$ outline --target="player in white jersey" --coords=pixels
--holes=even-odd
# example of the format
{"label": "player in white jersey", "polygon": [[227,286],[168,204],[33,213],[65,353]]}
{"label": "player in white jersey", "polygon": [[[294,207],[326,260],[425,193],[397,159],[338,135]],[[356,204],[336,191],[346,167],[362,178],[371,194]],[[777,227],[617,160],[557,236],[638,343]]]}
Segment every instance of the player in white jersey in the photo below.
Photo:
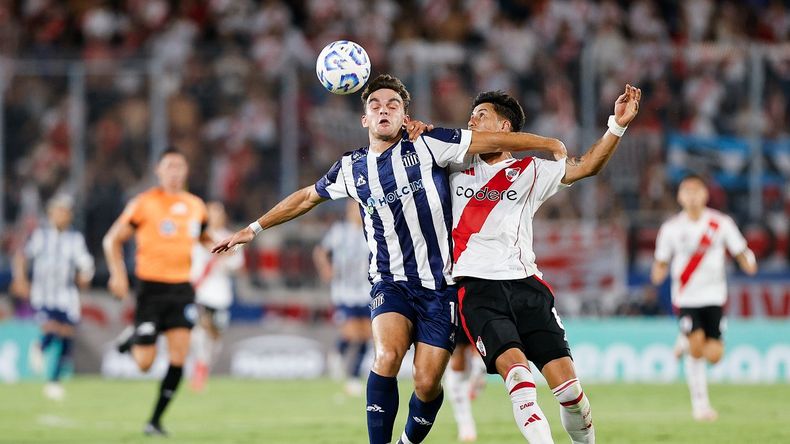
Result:
{"label": "player in white jersey", "polygon": [[314,262],[322,280],[330,285],[330,293],[334,308],[334,319],[340,330],[340,338],[337,342],[337,357],[342,363],[346,380],[345,390],[348,395],[357,396],[362,394],[361,370],[362,362],[367,352],[371,334],[370,309],[368,305],[370,298],[369,294],[371,286],[368,280],[368,246],[364,236],[358,204],[352,200],[347,200],[345,219],[333,224],[313,253]]}
{"label": "player in white jersey", "polygon": [[713,421],[719,416],[710,405],[707,388],[706,361],[715,364],[722,358],[724,349],[721,337],[723,328],[723,308],[727,299],[725,268],[726,251],[734,257],[744,272],[750,275],[757,273],[757,265],[754,255],[732,219],[723,213],[706,207],[708,200],[708,191],[702,177],[692,175],[683,179],[679,186],[677,198],[683,210],[664,223],[660,228],[656,243],[655,260],[651,272],[651,281],[656,285],[661,284],[670,273],[672,280],[672,304],[678,309],[680,330],[679,345],[688,351],[684,366],[691,397],[693,418],[700,421]]}
{"label": "player in white jersey", "polygon": [[[397,375],[403,358],[411,344],[415,344],[414,371],[415,390],[409,403],[409,413],[401,441],[408,444],[423,442],[430,429],[444,397],[440,382],[454,345],[457,296],[451,275],[450,238],[452,215],[449,182],[445,168],[451,163],[460,162],[468,154],[512,150],[540,149],[564,155],[565,147],[560,141],[525,133],[471,132],[467,130],[432,129],[422,135],[424,124],[411,122],[407,114],[410,95],[399,79],[388,75],[381,75],[369,82],[362,96],[365,112],[360,122],[368,129],[370,145],[347,153],[316,184],[303,188],[285,199],[249,226],[215,245],[213,252],[220,253],[249,242],[261,231],[299,216],[328,199],[352,198],[361,206],[370,258],[372,332],[376,357],[367,382],[367,409],[369,441],[374,444],[390,443],[398,405]],[[410,140],[403,132],[405,124]]]}
{"label": "player in white jersey", "polygon": [[[463,163],[452,166],[450,178],[453,200],[454,278],[459,281],[459,308],[463,328],[485,362],[489,373],[502,375],[511,400],[514,417],[521,434],[532,444],[553,442],[546,418],[537,403],[535,381],[529,367],[528,358],[541,371],[559,403],[562,423],[574,443],[591,443],[595,440],[589,403],[576,376],[563,326],[554,306],[552,289],[541,279],[532,245],[532,219],[540,205],[559,190],[583,178],[597,174],[614,152],[627,126],[637,114],[641,91],[626,84],[625,91],[616,101],[613,115],[609,121],[609,130],[578,159],[545,160],[533,157],[515,159],[508,152],[468,155]],[[508,132],[520,129],[525,119],[523,110],[515,99],[500,91],[481,93],[475,100],[468,126],[474,131],[495,131]]]}
{"label": "player in white jersey", "polygon": [[[42,338],[38,343],[32,344],[28,354],[34,371],[42,372],[44,364],[43,352],[56,341],[61,344],[54,370],[48,377],[49,382],[44,388],[45,396],[55,400],[63,399],[65,393],[59,382],[64,365],[70,359],[76,326],[80,318],[79,287],[87,289],[94,274],[94,261],[88,251],[82,233],[69,229],[73,216],[72,209],[73,201],[69,196],[59,195],[50,200],[47,210],[49,225],[34,230],[23,251],[14,255],[12,291],[23,297],[30,297],[31,305],[37,310],[37,318],[41,322]],[[32,261],[32,284],[28,277],[27,265]]]}
{"label": "player in white jersey", "polygon": [[[207,380],[210,368],[221,347],[221,334],[228,326],[230,319],[229,309],[233,299],[232,276],[244,266],[244,257],[239,251],[225,256],[212,255],[204,245],[197,243],[193,248],[190,280],[195,290],[195,300],[198,313],[198,322],[191,334],[191,348],[195,359],[190,387],[196,391],[202,391]],[[215,201],[207,204],[207,234],[213,239],[222,239],[232,233],[226,228],[227,218],[223,204]]]}

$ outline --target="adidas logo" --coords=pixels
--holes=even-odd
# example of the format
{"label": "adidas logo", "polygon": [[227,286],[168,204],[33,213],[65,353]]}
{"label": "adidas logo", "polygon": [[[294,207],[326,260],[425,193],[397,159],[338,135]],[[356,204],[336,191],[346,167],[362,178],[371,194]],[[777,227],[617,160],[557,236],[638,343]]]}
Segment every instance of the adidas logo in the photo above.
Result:
{"label": "adidas logo", "polygon": [[425,419],[426,418],[418,417],[414,416],[412,419],[419,424],[423,426],[428,426],[432,425],[432,422]]}
{"label": "adidas logo", "polygon": [[369,412],[378,412],[383,413],[385,412],[381,407],[376,404],[371,404],[373,405],[368,405],[366,409]]}
{"label": "adidas logo", "polygon": [[524,424],[525,427],[529,425],[531,423],[542,420],[542,418],[535,413],[531,415]]}

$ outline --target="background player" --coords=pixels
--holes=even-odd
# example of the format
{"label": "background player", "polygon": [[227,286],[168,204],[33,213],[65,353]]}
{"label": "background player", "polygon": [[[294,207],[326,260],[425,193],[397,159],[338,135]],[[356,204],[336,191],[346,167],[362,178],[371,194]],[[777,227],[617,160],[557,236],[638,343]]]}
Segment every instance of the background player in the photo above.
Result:
{"label": "background player", "polygon": [[[563,325],[554,306],[552,289],[541,279],[532,247],[532,218],[541,204],[561,188],[600,171],[614,152],[627,126],[637,114],[641,91],[626,84],[625,91],[615,102],[614,115],[609,118],[609,129],[581,158],[551,161],[532,157],[516,159],[506,152],[470,156],[461,164],[453,165],[450,179],[453,195],[454,278],[459,279],[459,308],[463,327],[485,362],[489,373],[501,374],[511,399],[514,418],[521,433],[532,444],[553,442],[546,418],[537,403],[535,380],[530,370],[528,359],[541,371],[561,406],[560,412],[563,425],[574,443],[593,443],[595,439],[589,402],[576,376]],[[480,94],[475,100],[468,126],[474,131],[495,131],[508,132],[520,129],[525,119],[523,110],[515,99],[499,91]]]}
{"label": "background player", "polygon": [[[220,338],[230,321],[229,309],[233,299],[233,287],[232,276],[244,266],[244,256],[239,252],[223,255],[212,255],[206,246],[200,243],[195,243],[192,254],[191,282],[195,290],[195,300],[198,313],[198,322],[191,334],[191,348],[195,360],[192,374],[191,385],[193,390],[200,391],[204,388],[211,366],[221,347]],[[213,239],[221,239],[233,233],[226,228],[227,218],[224,206],[221,202],[214,201],[207,204],[207,225],[206,234]]]}
{"label": "background player", "polygon": [[755,257],[732,219],[723,213],[707,207],[709,195],[705,182],[700,176],[690,175],[680,182],[677,197],[682,211],[664,223],[660,228],[656,242],[655,259],[651,272],[651,280],[654,285],[660,285],[670,273],[671,266],[672,288],[671,292],[673,305],[678,308],[680,333],[686,336],[688,355],[685,360],[684,368],[691,397],[693,418],[700,421],[715,421],[719,415],[710,405],[707,386],[706,361],[715,364],[722,358],[724,350],[721,334],[724,329],[723,308],[727,299],[725,260],[727,250],[734,257],[743,271],[752,276],[758,271]]}
{"label": "background player", "polygon": [[337,342],[337,351],[345,369],[346,384],[345,389],[346,393],[353,396],[361,396],[363,387],[360,379],[362,362],[367,352],[371,334],[370,307],[370,284],[368,280],[368,247],[365,239],[358,203],[349,199],[346,204],[345,220],[334,223],[320,244],[316,246],[313,252],[314,261],[322,281],[330,284],[331,299],[334,305],[334,318],[340,329],[340,338]]}
{"label": "background player", "polygon": [[[55,366],[44,388],[44,395],[53,400],[63,400],[65,392],[59,381],[64,367],[71,355],[75,328],[80,318],[80,306],[78,286],[84,289],[88,287],[94,273],[94,261],[87,249],[84,237],[80,232],[71,229],[73,199],[64,195],[59,195],[50,200],[47,206],[48,225],[34,230],[23,251],[16,253],[13,264],[12,292],[22,297],[30,297],[31,304],[37,312],[36,316],[41,323],[42,336],[39,342],[32,344],[29,352],[32,369],[39,373],[44,369],[44,352],[55,343],[61,342]],[[32,286],[28,276],[28,265],[32,262]]]}
{"label": "background player", "polygon": [[[477,440],[477,429],[472,410],[471,403],[485,383],[485,376],[486,370],[484,365],[479,359],[476,351],[472,348],[468,338],[460,327],[456,335],[456,346],[454,350],[444,377],[444,385],[452,408],[458,431],[458,440],[462,442],[473,442]],[[470,356],[473,352],[475,356]]]}
{"label": "background player", "polygon": [[144,430],[147,435],[167,435],[161,424],[161,417],[179,385],[190,342],[190,330],[194,321],[186,317],[187,310],[194,302],[194,290],[189,280],[193,246],[199,237],[205,236],[206,208],[201,199],[185,191],[188,168],[186,157],[175,148],[168,148],[161,154],[156,170],[159,185],[133,198],[105,236],[103,243],[110,274],[109,289],[117,297],[124,300],[129,294],[129,284],[126,267],[122,255],[122,245],[134,235],[136,244],[135,274],[139,281],[134,328],[127,330],[127,335],[119,341],[119,351],[129,351],[140,369],[147,372],[156,358],[156,340],[160,333],[165,335],[169,357],[169,367],[160,387],[159,396],[152,415]]}
{"label": "background player", "polygon": [[410,122],[407,113],[411,96],[399,80],[389,75],[382,75],[370,81],[362,95],[365,109],[361,124],[368,129],[370,145],[347,153],[315,184],[293,193],[249,226],[217,244],[212,251],[221,252],[251,241],[260,231],[300,216],[325,200],[351,197],[364,207],[364,223],[371,261],[369,269],[373,283],[371,294],[372,325],[376,356],[367,384],[368,431],[370,443],[389,443],[398,407],[397,375],[403,358],[411,344],[415,344],[414,371],[415,392],[411,397],[406,427],[401,439],[405,444],[422,442],[433,424],[443,399],[440,381],[453,348],[456,325],[456,292],[450,273],[449,229],[451,222],[450,190],[445,166],[463,160],[466,154],[532,147],[565,154],[565,147],[560,141],[524,133],[478,133],[473,136],[470,131],[438,129],[427,132],[412,143],[404,137],[402,127],[407,124],[412,138],[425,127]]}

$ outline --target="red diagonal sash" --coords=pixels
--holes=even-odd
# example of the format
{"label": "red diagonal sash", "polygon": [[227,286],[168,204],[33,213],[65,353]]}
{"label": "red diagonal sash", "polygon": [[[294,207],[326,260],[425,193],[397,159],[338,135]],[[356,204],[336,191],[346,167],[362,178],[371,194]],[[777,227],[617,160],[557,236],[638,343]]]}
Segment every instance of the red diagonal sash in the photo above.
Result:
{"label": "red diagonal sash", "polygon": [[[456,262],[466,248],[468,241],[472,234],[478,233],[484,224],[492,210],[502,200],[479,200],[472,197],[467,203],[463,210],[456,228],[453,230],[454,252],[454,258]],[[520,171],[525,171],[527,167],[532,161],[532,157],[526,157],[509,165],[496,173],[482,188],[488,188],[489,191],[497,191],[501,193],[509,188],[515,181],[507,178],[506,173],[507,169],[520,168]]]}
{"label": "red diagonal sash", "polygon": [[680,289],[682,290],[698,267],[701,261],[709,249],[713,236],[719,227],[719,223],[714,220],[710,220],[709,224],[703,235],[695,252],[691,257],[680,275]]}

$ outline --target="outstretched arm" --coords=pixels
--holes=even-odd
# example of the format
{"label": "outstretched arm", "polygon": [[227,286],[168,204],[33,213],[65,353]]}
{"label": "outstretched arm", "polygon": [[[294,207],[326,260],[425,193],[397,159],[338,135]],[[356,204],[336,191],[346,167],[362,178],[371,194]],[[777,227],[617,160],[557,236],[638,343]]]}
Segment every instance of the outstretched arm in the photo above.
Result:
{"label": "outstretched arm", "polygon": [[528,151],[533,150],[547,152],[553,155],[555,160],[559,160],[563,158],[567,157],[567,151],[564,144],[560,140],[528,133],[516,132],[501,132],[473,131],[471,143],[467,153],[474,154],[480,154],[496,152],[521,151]]}
{"label": "outstretched arm", "polygon": [[[568,158],[566,162],[566,171],[561,183],[571,184],[583,178],[595,175],[601,171],[616,150],[621,138],[622,132],[635,117],[638,112],[641,90],[630,85],[626,85],[624,94],[620,95],[615,103],[613,123],[610,118],[610,129],[599,139],[580,157]],[[620,135],[614,134],[619,130]]]}
{"label": "outstretched arm", "polygon": [[259,226],[255,230],[250,226],[238,231],[233,235],[215,244],[211,251],[213,253],[221,253],[227,251],[237,245],[241,245],[250,242],[258,232],[286,222],[300,216],[326,200],[317,193],[315,186],[311,185],[293,193],[281,201],[270,210],[250,225],[255,225],[256,221]]}

